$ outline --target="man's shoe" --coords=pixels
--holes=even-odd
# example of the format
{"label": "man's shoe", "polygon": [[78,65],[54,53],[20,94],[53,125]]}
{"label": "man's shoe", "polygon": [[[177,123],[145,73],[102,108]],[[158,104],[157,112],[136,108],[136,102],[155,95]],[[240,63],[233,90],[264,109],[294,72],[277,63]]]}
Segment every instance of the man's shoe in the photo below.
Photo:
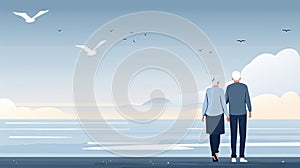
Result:
{"label": "man's shoe", "polygon": [[231,158],[231,162],[234,163],[238,162],[237,161],[236,158]]}
{"label": "man's shoe", "polygon": [[247,163],[248,161],[244,158],[240,158],[240,162],[243,163]]}

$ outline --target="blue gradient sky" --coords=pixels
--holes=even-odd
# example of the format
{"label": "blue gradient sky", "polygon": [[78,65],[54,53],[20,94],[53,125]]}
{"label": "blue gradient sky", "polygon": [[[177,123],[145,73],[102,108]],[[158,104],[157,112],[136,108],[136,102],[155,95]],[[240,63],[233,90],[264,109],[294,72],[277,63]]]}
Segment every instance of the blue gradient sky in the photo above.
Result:
{"label": "blue gradient sky", "polygon": [[[181,1],[167,0],[163,1],[159,0],[145,1],[136,0],[84,1],[65,1],[47,0],[43,1],[29,0],[20,1],[16,0],[0,1],[0,18],[1,22],[0,41],[0,97],[7,97],[16,102],[72,102],[72,84],[73,72],[79,51],[74,45],[84,43],[93,32],[108,21],[117,17],[134,12],[153,10],[158,11],[170,12],[186,18],[198,25],[209,37],[217,49],[223,63],[227,79],[229,79],[231,71],[240,70],[255,57],[263,52],[276,53],[285,48],[293,48],[300,51],[300,36],[299,27],[300,1],[293,0],[279,1],[264,0],[244,1],[219,1],[215,0],[205,1],[199,0]],[[13,11],[25,11],[32,15],[43,9],[50,9],[49,13],[41,17],[33,24],[27,24],[20,18],[12,14]],[[281,28],[292,28],[292,33],[282,33]],[[235,41],[239,38],[247,39],[246,44],[240,44]],[[58,33],[56,29],[62,29],[63,33]],[[148,44],[144,41],[141,46]]]}

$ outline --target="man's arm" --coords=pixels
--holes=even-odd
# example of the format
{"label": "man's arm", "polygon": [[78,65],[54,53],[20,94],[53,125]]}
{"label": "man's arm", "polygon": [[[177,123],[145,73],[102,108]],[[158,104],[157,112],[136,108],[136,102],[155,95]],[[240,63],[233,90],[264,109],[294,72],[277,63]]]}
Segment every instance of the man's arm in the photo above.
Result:
{"label": "man's arm", "polygon": [[229,101],[228,88],[227,86],[225,94],[225,99],[227,105]]}
{"label": "man's arm", "polygon": [[246,86],[246,101],[245,99],[246,103],[249,113],[249,114],[250,119],[252,115],[251,111],[252,112],[251,100],[250,99],[248,88]]}

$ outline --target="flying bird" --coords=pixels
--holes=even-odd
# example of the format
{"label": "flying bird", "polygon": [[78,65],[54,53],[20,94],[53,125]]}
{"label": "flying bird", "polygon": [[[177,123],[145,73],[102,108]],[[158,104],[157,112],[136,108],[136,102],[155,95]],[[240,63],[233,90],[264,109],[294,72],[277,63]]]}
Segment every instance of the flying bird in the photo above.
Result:
{"label": "flying bird", "polygon": [[213,51],[208,52],[211,54],[212,54]]}
{"label": "flying bird", "polygon": [[237,39],[237,41],[241,43],[246,42],[246,40],[244,39]]}
{"label": "flying bird", "polygon": [[144,36],[147,36],[146,32],[145,34],[144,32]]}
{"label": "flying bird", "polygon": [[204,50],[202,49],[198,49],[199,52],[202,52]]}
{"label": "flying bird", "polygon": [[87,51],[87,55],[89,56],[93,56],[98,52],[96,50],[102,45],[105,43],[106,43],[107,40],[103,40],[99,42],[94,49],[91,49],[84,45],[76,45],[76,47],[83,49],[86,53]]}
{"label": "flying bird", "polygon": [[61,29],[56,30],[60,33],[61,31],[62,33],[62,29]]}
{"label": "flying bird", "polygon": [[112,32],[115,30],[111,29],[108,31]]}
{"label": "flying bird", "polygon": [[292,30],[290,29],[282,29],[282,31],[287,33],[288,32]]}
{"label": "flying bird", "polygon": [[126,39],[128,38],[123,38],[124,41],[128,40]]}
{"label": "flying bird", "polygon": [[31,23],[35,22],[37,18],[46,13],[50,11],[48,10],[42,10],[44,11],[39,11],[37,14],[32,17],[28,16],[28,14],[23,12],[13,12],[13,14],[14,14],[21,17],[26,21],[24,22]]}
{"label": "flying bird", "polygon": [[133,39],[133,43],[136,43],[135,39],[134,41]]}

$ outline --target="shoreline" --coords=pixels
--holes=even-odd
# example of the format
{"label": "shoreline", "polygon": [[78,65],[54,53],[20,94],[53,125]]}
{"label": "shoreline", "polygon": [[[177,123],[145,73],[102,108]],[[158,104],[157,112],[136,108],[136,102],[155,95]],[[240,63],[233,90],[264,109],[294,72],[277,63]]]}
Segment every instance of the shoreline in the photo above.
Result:
{"label": "shoreline", "polygon": [[213,163],[209,157],[49,157],[0,157],[0,168],[9,167],[22,167],[26,168],[39,167],[48,168],[52,167],[61,168],[72,168],[76,167],[93,168],[105,167],[122,168],[128,167],[133,168],[164,167],[176,167],[174,168],[185,167],[197,168],[202,167],[226,167],[261,168],[265,167],[280,168],[293,168],[300,167],[300,157],[268,157],[264,158],[256,157],[247,157],[249,163],[231,163],[229,157],[221,157],[219,163]]}

